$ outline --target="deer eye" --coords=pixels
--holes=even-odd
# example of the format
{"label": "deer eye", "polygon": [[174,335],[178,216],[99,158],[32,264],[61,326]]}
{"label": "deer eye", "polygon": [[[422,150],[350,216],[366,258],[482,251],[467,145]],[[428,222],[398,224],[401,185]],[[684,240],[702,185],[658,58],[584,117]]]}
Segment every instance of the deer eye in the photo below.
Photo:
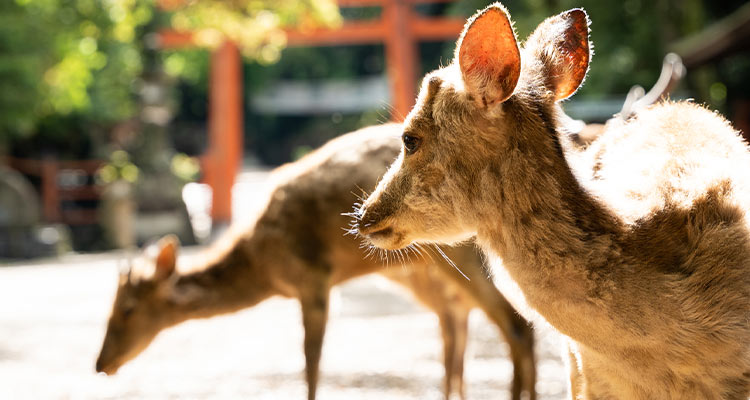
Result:
{"label": "deer eye", "polygon": [[418,148],[420,141],[418,137],[406,134],[404,134],[402,140],[403,138],[404,147],[406,151],[407,154],[413,154]]}
{"label": "deer eye", "polygon": [[129,318],[132,314],[136,307],[136,302],[132,300],[127,300],[122,304],[121,308],[121,312],[123,317],[125,318]]}

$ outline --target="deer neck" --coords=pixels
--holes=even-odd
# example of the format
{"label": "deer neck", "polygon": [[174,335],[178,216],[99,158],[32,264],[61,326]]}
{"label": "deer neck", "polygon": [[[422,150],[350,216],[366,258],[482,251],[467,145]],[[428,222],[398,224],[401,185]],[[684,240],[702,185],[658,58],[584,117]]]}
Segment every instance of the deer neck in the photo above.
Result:
{"label": "deer neck", "polygon": [[[504,104],[504,119],[510,124],[504,133],[506,150],[485,172],[483,187],[492,188],[483,201],[488,207],[476,207],[487,211],[487,215],[481,215],[477,238],[487,250],[500,256],[506,269],[522,290],[530,304],[545,316],[545,306],[560,300],[579,300],[589,293],[597,293],[602,290],[590,279],[592,270],[606,268],[616,251],[621,222],[585,190],[576,179],[566,159],[564,148],[556,128],[557,106],[514,96]],[[547,310],[554,314],[559,310]]]}
{"label": "deer neck", "polygon": [[172,325],[189,319],[206,318],[237,311],[252,306],[269,297],[273,294],[270,283],[262,270],[255,265],[246,238],[243,238],[227,251],[222,253],[206,264],[206,267],[198,271],[178,276],[168,295],[168,302],[172,311]]}

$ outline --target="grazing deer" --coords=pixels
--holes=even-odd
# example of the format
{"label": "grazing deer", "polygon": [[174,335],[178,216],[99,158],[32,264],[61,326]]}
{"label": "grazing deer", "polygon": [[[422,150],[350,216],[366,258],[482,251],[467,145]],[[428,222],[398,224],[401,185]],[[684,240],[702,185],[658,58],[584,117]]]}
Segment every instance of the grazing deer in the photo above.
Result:
{"label": "grazing deer", "polygon": [[359,188],[372,188],[400,149],[400,125],[382,125],[342,136],[296,162],[280,168],[271,176],[277,183],[265,208],[250,228],[236,230],[210,249],[205,260],[194,261],[200,267],[194,272],[176,271],[177,245],[173,239],[165,238],[156,246],[158,255],[148,271],[134,271],[122,275],[96,369],[111,374],[126,362],[139,354],[161,330],[190,319],[210,317],[250,307],[274,295],[296,298],[300,301],[305,332],[304,345],[309,400],[315,397],[321,352],[328,311],[329,293],[332,287],[351,278],[378,271],[411,289],[415,296],[438,314],[445,344],[445,394],[457,393],[463,397],[462,375],[468,313],[474,305],[480,306],[499,327],[509,343],[515,374],[512,385],[513,399],[520,399],[524,390],[534,397],[535,373],[532,332],[526,321],[519,316],[488,279],[478,254],[472,246],[446,250],[471,279],[467,280],[442,259],[429,259],[413,256],[409,268],[384,268],[384,262],[376,257],[365,258],[358,242],[343,232],[351,217],[341,214],[350,211]]}
{"label": "grazing deer", "polygon": [[611,120],[606,129],[583,153],[576,153],[560,128],[561,109],[558,103],[572,95],[585,78],[591,56],[587,13],[577,8],[544,20],[520,48],[506,9],[496,2],[469,19],[459,40],[452,64],[426,75],[416,105],[405,120],[402,152],[358,213],[359,232],[381,249],[401,249],[413,243],[454,243],[473,236],[492,260],[502,259],[502,268],[516,284],[515,302],[528,304],[527,315],[537,314],[569,339],[571,354],[571,389],[575,399],[747,399],[750,392],[750,236],[747,209],[750,204],[750,155],[746,144],[722,117],[690,102],[665,102],[638,109],[628,120]]}

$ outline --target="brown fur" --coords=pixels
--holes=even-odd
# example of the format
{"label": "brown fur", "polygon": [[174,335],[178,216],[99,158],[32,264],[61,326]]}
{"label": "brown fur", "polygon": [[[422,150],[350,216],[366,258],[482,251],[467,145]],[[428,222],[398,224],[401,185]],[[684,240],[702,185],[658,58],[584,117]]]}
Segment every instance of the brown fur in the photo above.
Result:
{"label": "brown fur", "polygon": [[161,330],[192,318],[205,318],[246,308],[274,295],[297,298],[301,303],[305,336],[306,375],[310,399],[314,398],[318,379],[318,367],[327,317],[329,292],[333,286],[352,278],[377,271],[411,289],[415,296],[438,314],[445,342],[446,396],[456,392],[463,396],[462,372],[468,313],[473,306],[480,306],[499,327],[509,342],[516,375],[513,382],[513,398],[518,400],[525,389],[533,397],[535,375],[531,331],[525,320],[519,317],[488,279],[478,255],[471,246],[450,250],[449,254],[472,279],[468,281],[443,260],[420,257],[413,253],[409,268],[393,267],[383,269],[384,262],[375,257],[363,259],[365,252],[358,247],[358,241],[344,233],[350,217],[345,216],[361,187],[370,190],[399,151],[400,143],[397,136],[401,126],[385,125],[342,136],[297,162],[280,168],[272,176],[277,183],[264,210],[250,228],[239,228],[214,247],[203,260],[193,259],[198,271],[175,273],[176,246],[168,238],[162,241],[154,272],[122,277],[96,370],[112,373],[143,350]]}
{"label": "brown fur", "polygon": [[[598,139],[579,152],[560,131],[561,112],[558,103],[578,87],[588,67],[587,19],[582,10],[573,10],[545,20],[521,48],[521,74],[512,96],[501,104],[478,104],[475,97],[492,90],[474,93],[466,80],[476,79],[476,69],[466,73],[457,61],[426,76],[417,105],[406,120],[403,134],[419,148],[402,153],[362,208],[360,230],[377,246],[394,250],[418,242],[453,242],[474,235],[491,258],[498,259],[523,294],[512,301],[527,305],[570,340],[572,389],[575,399],[747,399],[750,392],[750,235],[746,213],[750,202],[750,154],[745,143],[722,117],[693,104],[665,102],[639,111],[628,121],[611,121]],[[485,13],[505,13],[502,7],[494,4],[470,21],[476,21]],[[480,81],[503,88],[502,76]],[[474,35],[472,40],[497,40]],[[501,34],[515,37],[511,29]],[[497,69],[486,68],[491,76]]]}

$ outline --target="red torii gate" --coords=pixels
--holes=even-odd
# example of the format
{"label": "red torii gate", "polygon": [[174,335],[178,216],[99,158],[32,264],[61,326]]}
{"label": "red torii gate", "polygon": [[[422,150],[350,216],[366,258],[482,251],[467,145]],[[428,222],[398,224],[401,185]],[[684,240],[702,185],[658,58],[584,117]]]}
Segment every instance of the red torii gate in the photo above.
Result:
{"label": "red torii gate", "polygon": [[[382,8],[381,18],[375,20],[355,21],[345,21],[341,27],[336,29],[316,29],[309,31],[287,30],[288,46],[309,46],[383,43],[385,47],[387,72],[391,90],[392,106],[391,119],[402,120],[414,104],[417,88],[418,42],[429,40],[445,40],[457,38],[463,27],[465,19],[438,17],[423,17],[413,10],[415,4],[447,3],[454,0],[338,0],[339,6],[346,7],[378,6]],[[209,87],[208,140],[208,149],[201,158],[203,180],[213,189],[212,216],[215,223],[229,223],[231,219],[231,191],[242,156],[243,135],[242,84],[241,56],[236,45],[231,42],[225,42],[212,53]],[[160,48],[181,48],[195,46],[192,34],[163,29],[158,35]],[[183,4],[185,0],[159,0],[159,5],[164,9],[174,9]]]}

